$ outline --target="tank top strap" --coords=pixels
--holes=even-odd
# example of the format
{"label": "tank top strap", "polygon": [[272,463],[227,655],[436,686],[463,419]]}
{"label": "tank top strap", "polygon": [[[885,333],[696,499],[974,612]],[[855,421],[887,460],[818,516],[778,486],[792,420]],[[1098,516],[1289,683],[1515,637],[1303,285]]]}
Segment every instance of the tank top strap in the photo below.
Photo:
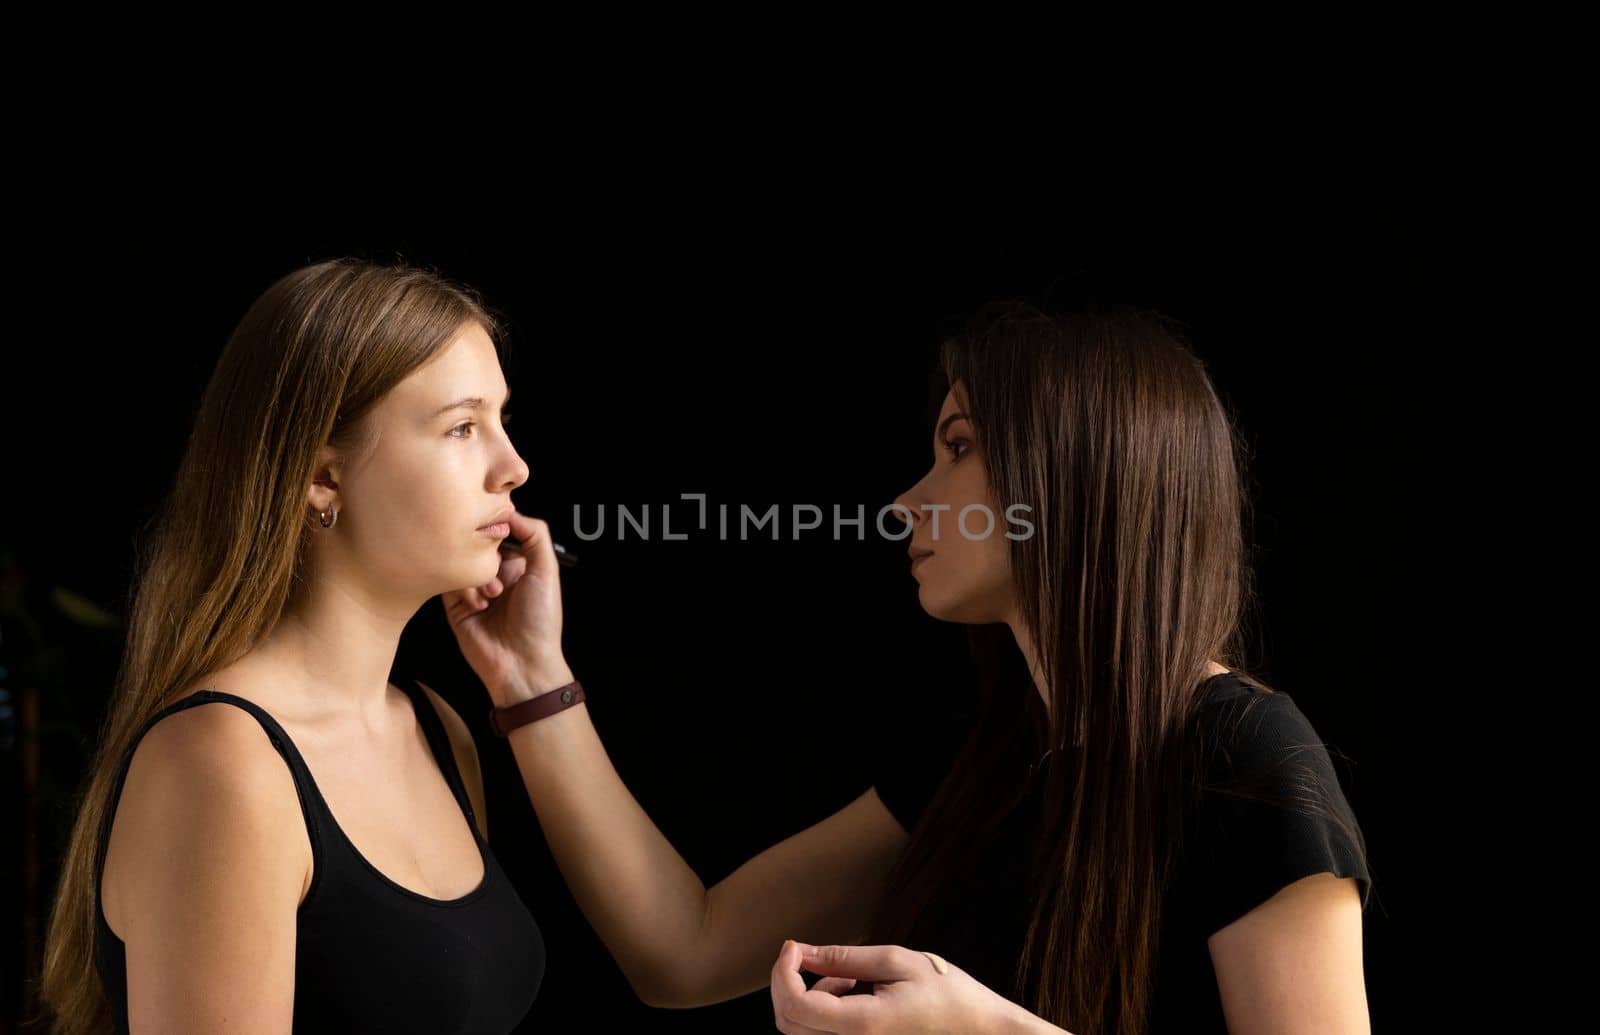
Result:
{"label": "tank top strap", "polygon": [[110,830],[131,763],[132,756],[145,735],[155,724],[170,715],[194,706],[219,701],[237,706],[251,714],[263,727],[274,747],[285,760],[294,778],[314,855],[316,873],[321,873],[322,836],[314,802],[320,800],[308,768],[286,732],[269,713],[253,702],[233,694],[208,688],[192,693],[160,709],[141,724],[119,761],[116,779],[101,821],[96,855],[95,878],[97,910],[100,903],[98,889],[102,877]]}
{"label": "tank top strap", "polygon": [[455,758],[455,754],[442,718],[430,698],[414,678],[397,682],[411,699],[417,719],[423,730],[428,743],[449,787],[468,820],[474,837],[481,840],[478,823]]}

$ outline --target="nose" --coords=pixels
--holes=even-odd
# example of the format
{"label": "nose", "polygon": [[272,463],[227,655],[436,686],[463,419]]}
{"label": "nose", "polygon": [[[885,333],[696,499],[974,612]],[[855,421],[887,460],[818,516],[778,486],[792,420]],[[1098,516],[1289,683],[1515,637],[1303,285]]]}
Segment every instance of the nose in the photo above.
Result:
{"label": "nose", "polygon": [[504,484],[507,490],[516,488],[526,483],[531,475],[530,469],[516,450],[511,449],[511,469]]}
{"label": "nose", "polygon": [[920,496],[917,492],[917,486],[913,487],[896,497],[893,502],[895,506],[894,513],[914,531],[917,526],[927,518],[927,512],[919,507]]}

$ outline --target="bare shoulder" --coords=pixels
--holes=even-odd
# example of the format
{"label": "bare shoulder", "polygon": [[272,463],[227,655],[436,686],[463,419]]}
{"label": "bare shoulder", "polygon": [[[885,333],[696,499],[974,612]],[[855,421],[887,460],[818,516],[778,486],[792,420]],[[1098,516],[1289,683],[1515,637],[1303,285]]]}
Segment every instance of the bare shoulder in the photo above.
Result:
{"label": "bare shoulder", "polygon": [[166,716],[149,728],[134,749],[110,838],[105,885],[106,922],[125,944],[130,1030],[229,1030],[248,1017],[266,1030],[287,1030],[292,1022],[292,995],[298,910],[312,865],[310,849],[292,773],[255,717],[226,702],[204,702]]}
{"label": "bare shoulder", "polygon": [[448,734],[457,766],[475,812],[481,833],[487,838],[487,823],[482,774],[477,748],[468,726],[455,709],[430,687],[418,680],[416,684],[423,689],[439,715]]}
{"label": "bare shoulder", "polygon": [[129,771],[140,766],[158,772],[177,767],[203,767],[207,776],[217,779],[225,788],[251,793],[269,773],[282,773],[281,786],[294,790],[291,771],[273,743],[271,735],[257,718],[234,704],[216,701],[191,706],[164,717],[148,729],[135,750]]}
{"label": "bare shoulder", "polygon": [[130,760],[119,808],[142,815],[152,810],[176,814],[232,811],[257,819],[284,817],[296,828],[305,825],[291,769],[260,722],[241,708],[224,702],[209,702],[167,715],[148,729],[139,741]]}
{"label": "bare shoulder", "polygon": [[[286,902],[292,913],[310,879],[311,848],[292,772],[257,719],[237,706],[211,701],[167,715],[150,727],[133,749],[108,842],[105,879],[106,917],[115,930],[118,920],[136,927],[150,914],[168,907],[156,886],[172,884],[162,873],[204,857],[237,870],[266,870],[265,879],[277,894],[287,889],[297,893]],[[160,852],[139,849],[154,845],[163,846]]]}

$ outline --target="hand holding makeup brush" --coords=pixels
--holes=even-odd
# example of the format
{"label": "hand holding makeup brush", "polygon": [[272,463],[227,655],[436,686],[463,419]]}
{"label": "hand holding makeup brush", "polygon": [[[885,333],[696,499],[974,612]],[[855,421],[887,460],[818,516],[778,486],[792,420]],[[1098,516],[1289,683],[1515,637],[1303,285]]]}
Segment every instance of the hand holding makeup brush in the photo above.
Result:
{"label": "hand holding makeup brush", "polygon": [[562,652],[561,637],[563,619],[558,560],[546,521],[516,512],[510,519],[510,533],[521,545],[504,551],[498,574],[484,585],[440,594],[446,615],[466,660],[485,685],[497,707],[504,707],[565,685],[573,679]]}

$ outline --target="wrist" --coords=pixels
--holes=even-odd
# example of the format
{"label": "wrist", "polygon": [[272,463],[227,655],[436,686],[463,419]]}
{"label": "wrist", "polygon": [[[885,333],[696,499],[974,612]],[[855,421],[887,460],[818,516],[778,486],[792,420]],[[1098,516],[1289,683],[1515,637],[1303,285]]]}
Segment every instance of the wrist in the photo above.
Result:
{"label": "wrist", "polygon": [[568,666],[563,661],[511,673],[506,679],[487,687],[494,707],[507,707],[557,690],[573,682],[575,678]]}
{"label": "wrist", "polygon": [[996,996],[1002,1000],[989,1018],[989,1024],[983,1029],[988,1035],[1055,1035],[1070,1035],[1066,1030],[1047,1021],[1011,1000]]}

